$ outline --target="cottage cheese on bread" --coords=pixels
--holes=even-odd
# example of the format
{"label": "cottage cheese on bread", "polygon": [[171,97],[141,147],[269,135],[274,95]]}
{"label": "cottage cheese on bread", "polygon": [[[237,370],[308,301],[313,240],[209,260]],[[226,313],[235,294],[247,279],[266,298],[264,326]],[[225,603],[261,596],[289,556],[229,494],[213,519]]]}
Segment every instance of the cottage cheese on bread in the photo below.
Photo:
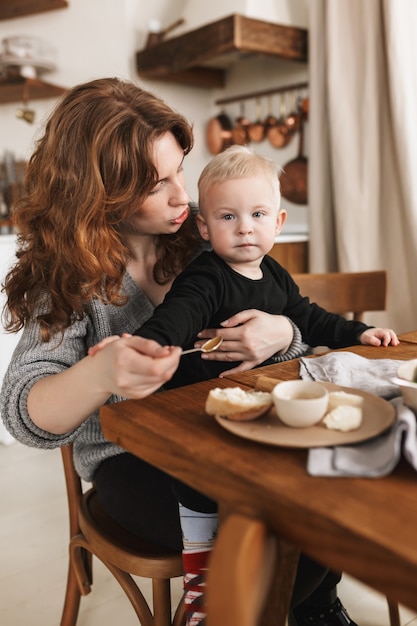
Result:
{"label": "cottage cheese on bread", "polygon": [[236,421],[248,421],[259,417],[264,414],[271,408],[273,403],[271,394],[269,392],[255,391],[246,391],[238,387],[231,387],[227,388],[217,388],[210,390],[206,402],[205,409],[208,414],[227,418]]}

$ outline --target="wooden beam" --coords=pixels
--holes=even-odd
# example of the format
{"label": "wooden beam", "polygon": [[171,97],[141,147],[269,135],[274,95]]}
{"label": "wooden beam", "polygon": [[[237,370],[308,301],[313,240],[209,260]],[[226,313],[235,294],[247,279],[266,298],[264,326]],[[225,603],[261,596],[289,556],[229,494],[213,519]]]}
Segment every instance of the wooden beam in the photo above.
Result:
{"label": "wooden beam", "polygon": [[68,7],[68,2],[64,0],[2,0],[0,7],[0,20],[11,19],[23,16],[56,9]]}

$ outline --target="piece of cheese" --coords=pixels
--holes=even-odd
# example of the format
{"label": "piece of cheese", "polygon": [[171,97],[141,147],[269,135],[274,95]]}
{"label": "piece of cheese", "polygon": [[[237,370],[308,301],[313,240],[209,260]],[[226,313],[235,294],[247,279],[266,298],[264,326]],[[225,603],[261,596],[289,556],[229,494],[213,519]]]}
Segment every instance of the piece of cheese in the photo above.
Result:
{"label": "piece of cheese", "polygon": [[340,404],[329,411],[323,419],[323,422],[327,428],[334,430],[339,430],[345,432],[358,429],[361,425],[362,421],[362,408],[359,406],[354,406],[351,404]]}
{"label": "piece of cheese", "polygon": [[335,391],[329,393],[329,397],[328,410],[329,412],[338,406],[343,405],[347,405],[352,406],[361,407],[363,403],[363,397],[359,395],[350,393],[343,391]]}

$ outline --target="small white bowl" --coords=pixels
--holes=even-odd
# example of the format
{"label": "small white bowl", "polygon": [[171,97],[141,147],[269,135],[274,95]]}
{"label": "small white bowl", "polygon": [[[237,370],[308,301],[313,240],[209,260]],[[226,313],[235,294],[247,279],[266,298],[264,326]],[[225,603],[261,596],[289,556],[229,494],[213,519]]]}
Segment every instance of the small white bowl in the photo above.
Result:
{"label": "small white bowl", "polygon": [[[417,370],[417,359],[411,359],[413,360],[406,361],[397,368],[397,378],[395,381],[400,387],[403,398],[404,404],[416,411],[417,411],[417,384],[416,380]],[[401,384],[401,380],[404,380],[404,384]]]}
{"label": "small white bowl", "polygon": [[323,417],[327,411],[329,396],[328,390],[318,382],[302,380],[295,380],[282,382],[277,384],[272,391],[272,396],[278,416],[285,424],[292,427],[301,428],[309,427],[319,422]]}

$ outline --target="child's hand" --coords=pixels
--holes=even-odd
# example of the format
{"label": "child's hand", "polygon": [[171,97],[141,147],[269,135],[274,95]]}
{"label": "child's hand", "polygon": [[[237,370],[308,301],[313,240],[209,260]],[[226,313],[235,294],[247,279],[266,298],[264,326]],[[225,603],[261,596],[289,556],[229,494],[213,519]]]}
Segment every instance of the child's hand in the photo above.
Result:
{"label": "child's hand", "polygon": [[[101,351],[104,347],[110,343],[119,339],[120,339],[120,336],[116,335],[114,336],[110,336],[103,339],[100,342],[93,346],[88,349],[88,355],[93,357],[97,352]],[[128,337],[132,335],[130,335],[126,333],[122,333],[122,337]]]}
{"label": "child's hand", "polygon": [[396,334],[392,329],[374,328],[370,328],[362,333],[359,338],[360,343],[364,345],[382,346],[386,346],[390,345],[395,346],[399,345],[400,342]]}

